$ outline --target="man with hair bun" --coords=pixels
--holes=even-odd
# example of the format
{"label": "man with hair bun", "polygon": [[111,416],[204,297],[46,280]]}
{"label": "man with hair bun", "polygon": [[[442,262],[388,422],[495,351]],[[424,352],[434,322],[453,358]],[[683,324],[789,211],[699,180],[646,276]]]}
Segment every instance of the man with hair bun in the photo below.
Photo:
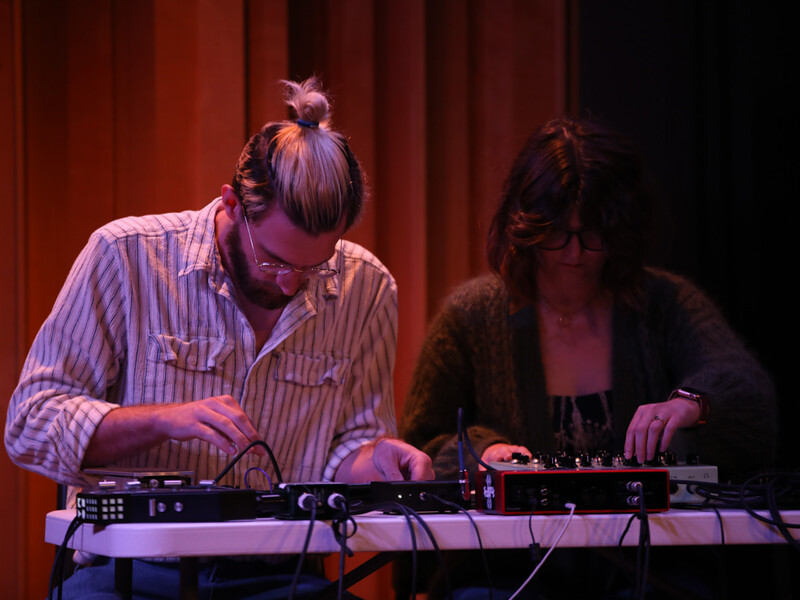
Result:
{"label": "man with hair bun", "polygon": [[[361,168],[345,137],[330,128],[328,99],[315,79],[299,83],[285,81],[287,103],[297,112],[297,120],[268,123],[246,143],[230,183],[222,186],[221,196],[201,210],[116,220],[96,231],[78,257],[55,304],[35,340],[10,403],[5,432],[6,451],[17,464],[71,487],[67,504],[73,505],[76,492],[98,482],[86,469],[100,467],[192,470],[197,480],[215,479],[235,455],[254,442],[267,442],[286,481],[336,481],[355,483],[377,480],[433,479],[431,461],[425,454],[397,439],[392,384],[397,328],[396,284],[387,269],[367,250],[341,238],[361,213],[365,193]],[[201,574],[201,595],[224,589],[225,597],[238,597],[236,579],[248,578],[248,598],[280,597],[297,562],[255,559],[230,565],[222,558],[208,562]],[[113,597],[113,563],[100,558],[68,579],[63,588],[64,598]],[[219,483],[267,490],[276,474],[264,448],[256,444]],[[151,597],[179,587],[178,565],[134,561],[134,596]],[[293,597],[311,597],[325,580],[309,575],[300,580]]]}

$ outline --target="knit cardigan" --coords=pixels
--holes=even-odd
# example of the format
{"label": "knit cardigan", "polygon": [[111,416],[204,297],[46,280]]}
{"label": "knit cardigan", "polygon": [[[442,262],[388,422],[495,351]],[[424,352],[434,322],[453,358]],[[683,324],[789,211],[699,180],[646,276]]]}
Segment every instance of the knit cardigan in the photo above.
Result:
{"label": "knit cardigan", "polygon": [[[665,401],[675,387],[690,387],[707,392],[711,409],[708,424],[678,431],[670,448],[680,457],[697,453],[703,463],[719,466],[721,480],[738,479],[769,466],[774,457],[777,429],[776,402],[771,379],[727,324],[717,307],[689,281],[660,270],[646,269],[643,307],[636,311],[616,303],[613,314],[612,381],[615,447],[622,453],[626,429],[638,405]],[[501,442],[524,445],[533,451],[553,450],[555,442],[539,343],[537,313],[531,304],[510,315],[507,289],[496,276],[485,276],[466,283],[449,298],[431,327],[416,366],[401,423],[402,438],[431,455],[438,479],[455,479],[458,471],[457,412],[461,406],[469,438],[478,456],[491,444]],[[478,463],[465,451],[467,467],[473,473]]]}

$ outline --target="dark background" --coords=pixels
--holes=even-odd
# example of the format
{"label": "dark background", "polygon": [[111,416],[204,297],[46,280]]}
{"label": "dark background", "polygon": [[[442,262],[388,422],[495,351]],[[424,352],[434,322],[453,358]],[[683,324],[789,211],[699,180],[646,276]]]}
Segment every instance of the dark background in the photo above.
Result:
{"label": "dark background", "polygon": [[614,2],[579,2],[579,96],[581,109],[628,135],[639,147],[667,213],[655,263],[690,277],[718,303],[728,319],[774,377],[779,398],[781,434],[777,467],[799,467],[792,428],[800,416],[791,391],[791,371],[795,367],[797,251],[795,241],[797,155],[793,131],[797,101],[793,22],[771,4],[739,1],[721,2],[618,0]]}

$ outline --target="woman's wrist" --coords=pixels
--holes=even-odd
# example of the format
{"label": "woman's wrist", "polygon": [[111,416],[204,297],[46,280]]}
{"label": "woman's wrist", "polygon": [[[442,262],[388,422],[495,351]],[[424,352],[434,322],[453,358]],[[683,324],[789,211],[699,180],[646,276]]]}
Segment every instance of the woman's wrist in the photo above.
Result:
{"label": "woman's wrist", "polygon": [[680,398],[696,403],[699,408],[699,415],[693,426],[705,425],[708,420],[710,412],[710,406],[708,400],[707,394],[699,390],[688,387],[679,387],[672,391],[668,400],[672,400]]}

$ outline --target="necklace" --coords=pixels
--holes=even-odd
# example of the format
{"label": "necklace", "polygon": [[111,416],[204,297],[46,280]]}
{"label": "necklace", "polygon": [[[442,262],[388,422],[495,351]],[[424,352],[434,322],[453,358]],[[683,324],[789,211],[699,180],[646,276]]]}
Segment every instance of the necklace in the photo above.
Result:
{"label": "necklace", "polygon": [[556,322],[559,326],[563,328],[569,328],[572,324],[572,316],[559,314]]}
{"label": "necklace", "polygon": [[575,316],[584,311],[596,300],[597,296],[591,298],[574,309],[568,312],[561,311],[550,303],[545,297],[540,295],[539,298],[542,305],[550,312],[555,314],[556,320],[555,318],[556,323],[560,328],[565,329],[570,328],[573,324]]}

